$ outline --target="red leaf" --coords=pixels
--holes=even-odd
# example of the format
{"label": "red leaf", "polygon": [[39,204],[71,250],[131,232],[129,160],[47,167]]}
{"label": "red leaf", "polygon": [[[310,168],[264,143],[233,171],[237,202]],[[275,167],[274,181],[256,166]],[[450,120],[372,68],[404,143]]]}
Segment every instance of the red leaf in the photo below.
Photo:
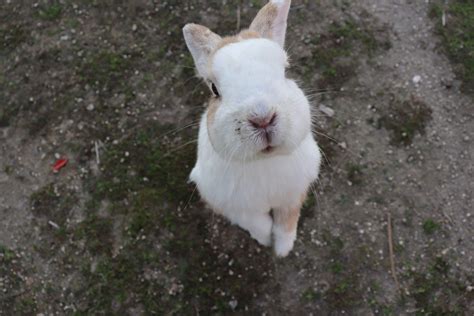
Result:
{"label": "red leaf", "polygon": [[62,158],[57,160],[56,161],[53,166],[53,170],[54,172],[58,172],[61,169],[67,165],[68,161],[68,159],[66,158]]}

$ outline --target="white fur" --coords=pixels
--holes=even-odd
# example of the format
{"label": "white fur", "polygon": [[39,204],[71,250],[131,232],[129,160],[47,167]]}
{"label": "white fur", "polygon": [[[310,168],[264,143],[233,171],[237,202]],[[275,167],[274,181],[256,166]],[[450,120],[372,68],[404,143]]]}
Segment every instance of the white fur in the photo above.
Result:
{"label": "white fur", "polygon": [[[261,157],[261,151],[268,145],[261,140],[253,138],[254,130],[248,121],[249,116],[274,112],[278,114],[277,123],[273,130],[273,137],[271,145],[276,147],[274,154],[290,154],[311,131],[310,107],[307,100],[303,93],[294,82],[285,77],[285,68],[287,64],[287,56],[283,49],[276,43],[267,39],[251,39],[225,46],[216,52],[211,65],[215,78],[215,83],[221,94],[221,104],[215,116],[215,123],[210,126],[210,138],[215,150],[225,159],[247,160]],[[240,129],[240,133],[236,133],[236,129]]]}
{"label": "white fur", "polygon": [[287,256],[290,251],[292,250],[296,236],[296,230],[289,232],[286,231],[280,227],[274,224],[273,229],[273,233],[275,241],[275,252],[278,256],[282,257]]}
{"label": "white fur", "polygon": [[[213,83],[219,92],[218,106],[212,120],[208,121],[208,109],[201,118],[198,142],[198,157],[189,179],[196,183],[200,194],[214,210],[249,232],[261,244],[270,245],[273,237],[275,253],[280,256],[285,256],[292,250],[296,235],[296,228],[290,231],[285,230],[285,223],[275,224],[270,214],[271,209],[282,211],[298,208],[310,185],[318,176],[321,157],[319,149],[311,133],[311,121],[310,106],[304,94],[293,81],[286,78],[287,55],[282,48],[286,29],[286,19],[291,0],[273,0],[272,3],[278,6],[278,15],[272,23],[272,34],[277,37],[249,39],[223,46],[212,55],[207,56],[202,39],[210,33],[189,32],[194,26],[185,27],[185,38],[202,76]],[[266,119],[274,114],[275,118],[264,130],[251,123],[253,118]],[[204,56],[209,57],[206,66],[202,62]],[[197,40],[192,36],[200,36]]]}
{"label": "white fur", "polygon": [[[272,208],[290,208],[300,203],[301,195],[305,193],[309,186],[318,177],[321,156],[318,147],[311,134],[307,134],[305,140],[289,155],[277,155],[264,159],[259,159],[246,162],[224,160],[214,149],[210,142],[207,127],[207,112],[201,119],[198,143],[198,160],[190,175],[190,179],[197,184],[199,192],[215,211],[220,212],[234,224],[236,224],[250,232],[251,236],[264,245],[269,245],[271,240],[272,226],[272,220],[269,213]],[[296,231],[286,235],[282,232],[281,228],[273,227],[275,234],[275,250],[277,255],[284,256],[291,250],[296,235]]]}

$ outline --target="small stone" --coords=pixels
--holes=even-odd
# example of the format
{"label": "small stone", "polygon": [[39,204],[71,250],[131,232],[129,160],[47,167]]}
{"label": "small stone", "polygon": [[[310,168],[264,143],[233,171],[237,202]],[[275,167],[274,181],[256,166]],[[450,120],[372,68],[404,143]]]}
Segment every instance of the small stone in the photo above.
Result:
{"label": "small stone", "polygon": [[236,306],[237,308],[238,302],[237,300],[231,300],[230,302],[229,300],[229,305],[231,308],[231,309],[235,310]]}
{"label": "small stone", "polygon": [[93,111],[94,109],[94,105],[92,104],[88,104],[90,105],[87,105],[86,109],[89,111]]}
{"label": "small stone", "polygon": [[322,104],[319,106],[319,110],[323,113],[327,115],[329,117],[333,117],[335,113],[335,111],[333,109]]}
{"label": "small stone", "polygon": [[415,75],[412,79],[412,80],[414,84],[418,84],[421,80],[421,76],[419,75]]}
{"label": "small stone", "polygon": [[134,24],[132,26],[132,31],[136,32],[135,31],[137,30],[137,26],[138,25]]}

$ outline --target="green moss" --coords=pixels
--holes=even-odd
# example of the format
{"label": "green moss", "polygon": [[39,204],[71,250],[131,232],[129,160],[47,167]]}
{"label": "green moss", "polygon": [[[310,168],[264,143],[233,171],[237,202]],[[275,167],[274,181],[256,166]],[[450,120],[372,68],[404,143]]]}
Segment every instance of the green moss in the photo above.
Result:
{"label": "green moss", "polygon": [[103,89],[124,88],[126,83],[125,71],[130,67],[130,60],[124,57],[124,55],[113,51],[101,51],[88,57],[81,65],[79,71],[79,75],[83,80],[85,82],[92,86],[97,86]]}
{"label": "green moss", "polygon": [[[11,26],[0,27],[0,52],[9,49],[13,49],[19,45],[27,40],[28,35],[23,26],[19,25],[9,25]],[[0,117],[1,119],[1,114]]]}
{"label": "green moss", "polygon": [[188,199],[193,191],[193,187],[187,184],[187,179],[195,158],[195,143],[187,141],[187,137],[177,144],[166,143],[166,139],[161,136],[173,128],[169,126],[150,125],[143,128],[106,152],[103,159],[103,173],[96,183],[95,187],[91,188],[93,194],[99,199],[107,198],[113,201],[120,201],[132,196],[141,190],[148,189],[147,196],[154,195],[162,201],[175,202],[180,202]]}
{"label": "green moss", "polygon": [[440,229],[441,225],[437,222],[432,219],[428,219],[423,222],[422,227],[425,234],[430,235]]}
{"label": "green moss", "polygon": [[410,99],[402,101],[396,99],[392,100],[389,108],[388,113],[382,115],[378,121],[378,126],[383,127],[391,131],[391,143],[398,146],[401,145],[410,145],[416,134],[424,134],[427,123],[431,118],[431,109],[422,101],[412,96]]}
{"label": "green moss", "polygon": [[87,248],[91,253],[96,254],[100,253],[110,255],[112,248],[112,241],[113,243],[112,234],[112,223],[111,219],[98,217],[98,216],[94,214],[89,216],[76,228],[75,233],[75,237],[86,240],[86,244]]}
{"label": "green moss", "polygon": [[18,301],[15,305],[14,310],[20,315],[28,315],[37,314],[35,313],[37,310],[37,306],[36,301],[32,298],[22,298],[18,300]]}
{"label": "green moss", "polygon": [[6,247],[6,246],[0,244],[0,257],[1,261],[5,262],[9,262],[15,258],[16,256],[14,252]]}
{"label": "green moss", "polygon": [[312,301],[318,300],[322,298],[322,294],[320,292],[316,292],[313,288],[308,288],[302,293],[302,297],[305,301],[310,302],[314,302]]}
{"label": "green moss", "polygon": [[61,185],[57,185],[50,183],[31,195],[30,200],[33,214],[42,217],[46,217],[59,225],[63,225],[67,218],[71,209],[77,202],[77,198],[73,191],[70,190]]}
{"label": "green moss", "polygon": [[51,5],[41,8],[39,12],[39,17],[44,20],[53,21],[59,18],[61,14],[62,10],[62,8],[60,4],[51,4]]}
{"label": "green moss", "polygon": [[331,24],[328,32],[312,39],[308,42],[313,46],[311,57],[306,57],[301,60],[299,64],[304,65],[301,72],[304,80],[309,83],[313,77],[316,71],[322,74],[317,82],[320,89],[332,89],[339,90],[345,82],[355,76],[355,71],[359,63],[359,58],[354,58],[355,54],[366,54],[370,57],[375,53],[381,49],[386,49],[391,48],[388,40],[378,38],[372,29],[368,28],[369,22],[363,23],[359,23],[350,17],[346,17],[344,21]]}
{"label": "green moss", "polygon": [[415,301],[417,310],[417,315],[463,315],[468,309],[468,307],[474,297],[474,293],[466,291],[465,285],[461,283],[456,274],[452,271],[451,267],[447,261],[440,257],[435,257],[424,270],[410,273],[411,282],[410,289],[411,295]]}
{"label": "green moss", "polygon": [[357,164],[351,163],[347,164],[346,168],[347,172],[347,177],[349,181],[353,184],[358,185],[362,183],[363,181],[363,166]]}
{"label": "green moss", "polygon": [[[444,5],[437,3],[433,4],[430,14],[435,20],[438,34],[440,34],[449,57],[456,65],[455,70],[464,83],[463,87],[466,92],[474,93],[474,6],[474,2],[467,0],[453,0]],[[443,27],[441,19],[444,9],[446,13],[446,25]]]}
{"label": "green moss", "polygon": [[335,274],[338,274],[342,272],[344,268],[342,263],[337,261],[330,264],[330,271]]}

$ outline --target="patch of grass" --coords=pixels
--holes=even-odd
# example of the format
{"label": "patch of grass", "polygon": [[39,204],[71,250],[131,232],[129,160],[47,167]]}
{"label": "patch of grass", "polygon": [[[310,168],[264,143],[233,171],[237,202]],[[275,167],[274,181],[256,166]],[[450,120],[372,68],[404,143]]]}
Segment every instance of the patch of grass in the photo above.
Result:
{"label": "patch of grass", "polygon": [[37,306],[36,301],[32,298],[22,298],[18,300],[18,301],[15,305],[14,310],[20,315],[28,315],[37,314],[35,313],[37,310]]}
{"label": "patch of grass", "polygon": [[441,225],[437,222],[432,219],[428,219],[423,222],[422,226],[424,233],[428,235],[432,235],[435,232],[440,229]]}
{"label": "patch of grass", "polygon": [[62,8],[60,4],[51,4],[40,9],[38,14],[41,19],[49,21],[53,21],[59,18],[61,14],[62,10]]}
{"label": "patch of grass", "polygon": [[316,69],[321,75],[317,83],[319,88],[324,89],[332,89],[339,90],[346,81],[355,76],[355,72],[359,62],[358,59],[353,57],[357,54],[367,54],[370,58],[377,50],[390,48],[390,42],[386,39],[380,39],[373,30],[366,26],[371,23],[359,23],[350,17],[348,17],[342,22],[335,22],[331,24],[327,33],[310,40],[310,42],[313,47],[311,57],[306,57],[300,61],[300,65],[305,65],[302,69],[302,75],[304,80],[309,83],[314,75]]}
{"label": "patch of grass", "polygon": [[[212,314],[227,313],[234,311],[228,302],[235,299],[240,303],[235,310],[244,310],[245,305],[253,300],[253,293],[260,291],[268,277],[261,271],[271,271],[270,254],[257,253],[254,243],[250,238],[243,238],[245,232],[238,230],[238,245],[244,240],[250,245],[223,250],[219,248],[224,241],[214,242],[208,223],[208,215],[198,208],[190,207],[183,209],[187,204],[193,205],[199,197],[197,193],[192,196],[194,187],[186,182],[195,158],[195,142],[189,142],[190,136],[183,132],[177,141],[162,136],[174,127],[151,123],[134,130],[117,145],[109,146],[102,157],[102,172],[97,178],[91,179],[87,186],[94,202],[90,202],[91,210],[87,220],[80,225],[79,237],[85,240],[87,252],[100,259],[96,269],[90,270],[90,263],[85,263],[84,275],[87,281],[79,296],[87,298],[80,310],[82,314],[103,313],[115,306],[114,312],[120,313],[140,303],[146,314],[161,314],[172,311],[177,314],[187,315],[199,311]],[[111,220],[119,216],[123,219],[124,234],[119,253],[113,255],[107,248],[111,225],[94,215],[101,200],[108,200],[110,204]],[[149,277],[156,274],[161,277],[157,280]],[[230,232],[226,237],[225,243],[229,244]],[[228,263],[233,258],[231,267]]]}
{"label": "patch of grass", "polygon": [[15,252],[4,245],[0,244],[0,282],[2,290],[0,296],[0,311],[7,315],[30,315],[35,314],[36,306],[25,289],[27,287],[24,283],[24,276],[26,273],[21,265],[21,257],[17,256]]}
{"label": "patch of grass", "polygon": [[28,36],[23,26],[19,25],[13,25],[0,28],[0,52],[8,49],[12,49],[16,47],[27,40]]}
{"label": "patch of grass", "polygon": [[[433,4],[429,15],[435,19],[437,32],[441,37],[449,57],[454,62],[456,73],[463,82],[463,90],[470,93],[474,93],[474,2],[470,0],[452,0],[447,3],[447,5],[441,4],[441,2]],[[444,9],[446,13],[446,25],[443,27],[441,19]]]}
{"label": "patch of grass", "polygon": [[8,175],[12,175],[14,170],[14,167],[10,165],[6,165],[4,168],[4,172]]}
{"label": "patch of grass", "polygon": [[310,218],[314,216],[314,208],[316,204],[316,197],[315,192],[310,191],[307,196],[303,204],[301,212],[301,223],[303,223],[306,218]]}
{"label": "patch of grass", "polygon": [[185,139],[178,143],[169,143],[161,136],[170,130],[172,126],[149,125],[144,127],[117,145],[111,148],[104,154],[103,163],[104,172],[92,189],[91,193],[98,199],[106,198],[112,201],[121,201],[132,198],[139,191],[145,189],[151,189],[155,195],[163,201],[178,203],[188,199],[194,189],[186,182],[195,158],[195,143]]}
{"label": "patch of grass", "polygon": [[417,133],[423,134],[428,121],[431,119],[431,109],[422,101],[412,96],[409,100],[400,101],[395,98],[391,103],[389,107],[388,113],[381,116],[378,121],[378,126],[383,127],[391,131],[391,143],[394,145],[409,145]]}
{"label": "patch of grass", "polygon": [[91,253],[96,254],[100,253],[110,255],[112,250],[112,226],[113,224],[111,219],[107,218],[102,218],[95,215],[90,215],[82,222],[80,224],[78,228],[76,228],[75,233],[76,237],[80,239],[85,239],[87,248]]}
{"label": "patch of grass", "polygon": [[363,166],[357,164],[351,163],[347,164],[346,168],[347,172],[347,177],[350,182],[355,185],[357,185],[362,184],[363,180]]}
{"label": "patch of grass", "polygon": [[162,313],[165,311],[160,308],[156,310],[148,310],[148,304],[151,299],[158,300],[166,293],[162,292],[160,284],[143,278],[143,268],[151,264],[154,265],[158,260],[157,256],[137,244],[131,244],[116,257],[106,256],[102,256],[93,272],[87,265],[83,271],[86,281],[82,290],[86,293],[80,296],[86,300],[83,305],[78,311],[78,315],[86,315],[109,312],[113,310],[118,313],[125,313],[131,300],[137,299],[144,305],[147,312]]}
{"label": "patch of grass", "polygon": [[344,267],[341,262],[337,262],[337,261],[330,264],[330,271],[335,274],[339,274],[343,271]]}
{"label": "patch of grass", "polygon": [[130,67],[130,59],[124,57],[124,55],[113,51],[102,51],[88,57],[84,63],[80,66],[79,75],[83,80],[85,82],[92,86],[98,87],[102,89],[124,88],[126,81],[125,71]]}
{"label": "patch of grass", "polygon": [[63,225],[68,217],[70,211],[77,201],[77,198],[73,192],[63,186],[50,183],[31,195],[30,202],[33,214],[40,217],[46,217],[59,225]]}
{"label": "patch of grass", "polygon": [[15,258],[16,256],[14,252],[3,245],[0,244],[0,259],[5,262],[9,262]]}
{"label": "patch of grass", "polygon": [[418,311],[417,315],[464,315],[474,298],[474,293],[467,291],[465,286],[452,271],[452,268],[446,260],[440,257],[435,257],[424,271],[411,272],[409,276],[411,279],[410,291],[411,295],[415,301],[416,307]]}
{"label": "patch of grass", "polygon": [[321,293],[316,291],[312,288],[308,288],[302,293],[302,297],[305,301],[310,302],[312,302],[318,300],[322,298],[322,294]]}

